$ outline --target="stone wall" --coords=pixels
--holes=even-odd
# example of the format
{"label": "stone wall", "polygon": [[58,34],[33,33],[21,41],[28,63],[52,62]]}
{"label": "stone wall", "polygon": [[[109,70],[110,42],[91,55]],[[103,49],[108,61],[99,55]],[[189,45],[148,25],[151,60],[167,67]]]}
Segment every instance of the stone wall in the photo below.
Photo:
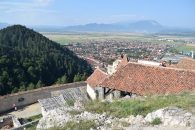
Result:
{"label": "stone wall", "polygon": [[38,102],[40,103],[42,114],[43,116],[47,114],[47,112],[49,112],[50,111],[58,108],[71,106],[75,104],[76,102],[80,102],[81,101],[86,102],[89,98],[87,96],[86,86],[80,86],[82,87],[66,88],[68,89],[54,91],[52,92],[52,96],[51,98],[39,99]]}
{"label": "stone wall", "polygon": [[89,96],[92,100],[95,100],[97,97],[97,95],[94,88],[92,88],[88,83],[87,85],[87,92]]}
{"label": "stone wall", "polygon": [[24,130],[29,128],[33,126],[36,126],[38,124],[39,120],[38,118],[37,120],[30,122],[20,126],[20,127],[10,129],[13,130]]}
{"label": "stone wall", "polygon": [[51,93],[54,91],[61,90],[68,88],[78,87],[82,86],[86,86],[86,83],[84,82],[75,82],[77,83],[72,83],[60,85],[55,85],[47,87],[45,87],[33,90],[23,92],[15,93],[17,94],[12,94],[0,97],[0,113],[6,112],[7,111],[13,109],[13,104],[14,104],[18,107],[19,107],[31,104],[37,102],[39,98],[40,99],[48,98],[52,97]]}

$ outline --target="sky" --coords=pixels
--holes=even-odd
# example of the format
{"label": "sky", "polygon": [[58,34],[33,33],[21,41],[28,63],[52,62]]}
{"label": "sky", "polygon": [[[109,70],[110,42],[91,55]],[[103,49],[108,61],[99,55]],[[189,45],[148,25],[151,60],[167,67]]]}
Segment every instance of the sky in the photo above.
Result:
{"label": "sky", "polygon": [[195,28],[195,0],[0,0],[0,23],[18,24],[27,25],[49,25],[62,26],[77,25],[91,23],[110,23],[131,21],[146,20],[154,20],[165,26],[191,28]]}

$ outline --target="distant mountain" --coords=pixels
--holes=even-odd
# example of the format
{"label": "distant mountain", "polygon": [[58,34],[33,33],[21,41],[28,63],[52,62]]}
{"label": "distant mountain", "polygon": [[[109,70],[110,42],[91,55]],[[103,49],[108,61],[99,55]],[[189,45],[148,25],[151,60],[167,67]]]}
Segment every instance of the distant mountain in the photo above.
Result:
{"label": "distant mountain", "polygon": [[9,26],[9,24],[5,23],[0,23],[0,29],[1,29],[5,28]]}
{"label": "distant mountain", "polygon": [[163,29],[163,26],[159,23],[155,21],[151,20],[146,20],[144,21],[140,21],[132,23],[127,24],[127,26],[126,26],[128,30],[135,32],[151,32],[149,33],[153,32],[157,32]]}
{"label": "distant mountain", "polygon": [[152,20],[142,20],[144,21],[130,22],[125,22],[109,24],[104,24],[92,23],[84,25],[71,26],[63,27],[52,27],[48,28],[44,27],[35,27],[35,28],[37,31],[46,32],[50,30],[50,31],[59,32],[143,32],[149,33],[160,32],[158,31],[162,30],[163,26],[157,22]]}
{"label": "distant mountain", "polygon": [[90,75],[92,70],[90,65],[85,61],[76,56],[73,52],[66,48],[64,48],[59,44],[50,40],[42,35],[32,30],[20,25],[14,25],[0,30],[0,95],[8,94],[9,93],[21,91],[38,88],[56,83],[64,83],[83,80],[89,75]]}

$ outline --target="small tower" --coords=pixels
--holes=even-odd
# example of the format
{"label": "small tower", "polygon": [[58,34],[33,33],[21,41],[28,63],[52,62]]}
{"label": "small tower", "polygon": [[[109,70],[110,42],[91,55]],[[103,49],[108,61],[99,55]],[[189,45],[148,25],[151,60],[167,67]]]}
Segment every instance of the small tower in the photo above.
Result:
{"label": "small tower", "polygon": [[194,53],[195,52],[191,51],[191,56],[193,60],[194,58]]}

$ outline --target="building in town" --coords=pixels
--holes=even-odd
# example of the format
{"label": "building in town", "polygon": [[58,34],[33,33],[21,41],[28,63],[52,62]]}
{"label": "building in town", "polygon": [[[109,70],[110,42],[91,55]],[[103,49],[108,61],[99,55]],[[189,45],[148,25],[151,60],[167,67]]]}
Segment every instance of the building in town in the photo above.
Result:
{"label": "building in town", "polygon": [[119,64],[113,64],[114,71],[109,70],[109,68],[107,72],[104,72],[98,68],[94,72],[87,80],[87,90],[88,94],[92,99],[103,98],[110,98],[123,96],[127,95],[131,96],[132,94],[141,95],[154,94],[158,94],[177,93],[185,91],[190,91],[195,89],[195,60],[189,58],[185,58],[180,61],[177,65],[170,65],[166,67],[162,64],[153,62],[145,61],[129,62],[127,57],[125,56],[118,60],[121,60],[116,62]]}

